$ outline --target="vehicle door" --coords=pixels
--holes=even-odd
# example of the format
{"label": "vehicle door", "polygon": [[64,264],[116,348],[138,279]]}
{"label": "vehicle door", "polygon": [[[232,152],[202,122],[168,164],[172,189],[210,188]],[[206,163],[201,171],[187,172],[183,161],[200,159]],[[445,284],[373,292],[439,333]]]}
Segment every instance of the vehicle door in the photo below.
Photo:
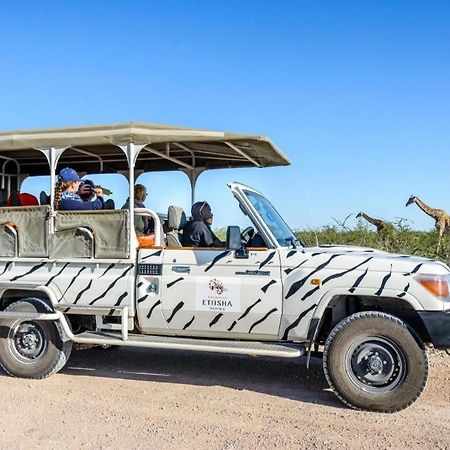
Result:
{"label": "vehicle door", "polygon": [[243,254],[223,248],[218,249],[208,248],[178,248],[164,248],[163,255],[161,298],[163,312],[168,328],[173,334],[227,338],[238,338],[268,340],[277,338],[279,330],[282,310],[281,305],[282,292],[281,287],[279,252],[275,249],[250,249]]}

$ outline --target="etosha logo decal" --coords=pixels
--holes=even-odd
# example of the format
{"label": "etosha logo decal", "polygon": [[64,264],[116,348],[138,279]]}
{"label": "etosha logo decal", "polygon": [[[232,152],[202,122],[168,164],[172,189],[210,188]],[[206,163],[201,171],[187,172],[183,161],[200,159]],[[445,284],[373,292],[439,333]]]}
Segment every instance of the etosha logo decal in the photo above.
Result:
{"label": "etosha logo decal", "polygon": [[224,277],[211,278],[207,277],[198,277],[196,284],[196,309],[202,311],[236,312],[240,311],[240,280],[232,278]]}
{"label": "etosha logo decal", "polygon": [[209,282],[209,289],[216,292],[218,295],[223,294],[226,290],[224,287],[223,283],[222,283],[216,279],[214,279]]}

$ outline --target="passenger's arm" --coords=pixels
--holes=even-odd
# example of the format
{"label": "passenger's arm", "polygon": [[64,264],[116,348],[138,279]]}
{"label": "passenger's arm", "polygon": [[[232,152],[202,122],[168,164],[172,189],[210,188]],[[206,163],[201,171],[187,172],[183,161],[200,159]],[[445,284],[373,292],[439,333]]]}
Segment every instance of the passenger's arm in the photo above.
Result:
{"label": "passenger's arm", "polygon": [[90,202],[83,202],[71,199],[61,199],[59,206],[59,210],[99,210],[103,208],[104,201],[102,197],[97,197],[96,201]]}
{"label": "passenger's arm", "polygon": [[225,243],[219,240],[215,235],[210,228],[210,227],[205,226],[205,229],[201,231],[203,231],[203,240],[205,243],[207,247],[216,247],[220,248],[221,247],[225,247]]}
{"label": "passenger's arm", "polygon": [[224,242],[219,239],[213,234],[213,241],[211,245],[209,246],[214,247],[225,247],[225,242]]}

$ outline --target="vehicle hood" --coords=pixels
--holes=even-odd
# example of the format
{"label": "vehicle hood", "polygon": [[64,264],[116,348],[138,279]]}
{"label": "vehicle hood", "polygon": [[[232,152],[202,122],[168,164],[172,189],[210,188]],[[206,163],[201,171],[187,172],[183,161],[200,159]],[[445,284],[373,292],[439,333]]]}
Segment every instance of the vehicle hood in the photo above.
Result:
{"label": "vehicle hood", "polygon": [[318,257],[326,258],[327,254],[331,256],[336,254],[342,256],[334,259],[331,267],[345,269],[351,263],[360,261],[363,258],[372,258],[371,270],[382,271],[390,270],[400,273],[417,273],[443,275],[450,273],[450,268],[445,264],[439,261],[423,257],[391,253],[376,249],[364,247],[341,245],[322,245],[314,247],[309,247],[293,249],[282,249],[282,256],[287,266],[295,266],[295,260],[294,253],[301,252],[308,260],[303,267],[313,267],[319,264]]}

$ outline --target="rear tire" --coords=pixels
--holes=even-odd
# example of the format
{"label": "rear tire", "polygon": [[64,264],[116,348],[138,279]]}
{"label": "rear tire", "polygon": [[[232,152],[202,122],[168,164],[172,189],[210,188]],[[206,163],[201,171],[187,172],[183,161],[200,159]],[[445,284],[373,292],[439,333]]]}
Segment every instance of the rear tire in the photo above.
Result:
{"label": "rear tire", "polygon": [[428,374],[428,357],[423,343],[417,334],[398,318],[381,312],[360,312],[345,318],[332,331],[325,342],[323,362],[324,372],[330,386],[338,397],[349,406],[356,409],[384,412],[396,412],[408,407],[419,397],[426,385]]}
{"label": "rear tire", "polygon": [[[48,321],[38,321],[17,319],[0,322],[0,366],[11,376],[24,378],[39,379],[45,378],[61,370],[69,358],[72,348],[72,341],[62,341],[60,327],[56,322]],[[38,299],[28,298],[12,303],[4,311],[17,312],[42,313],[52,312],[50,307]]]}

